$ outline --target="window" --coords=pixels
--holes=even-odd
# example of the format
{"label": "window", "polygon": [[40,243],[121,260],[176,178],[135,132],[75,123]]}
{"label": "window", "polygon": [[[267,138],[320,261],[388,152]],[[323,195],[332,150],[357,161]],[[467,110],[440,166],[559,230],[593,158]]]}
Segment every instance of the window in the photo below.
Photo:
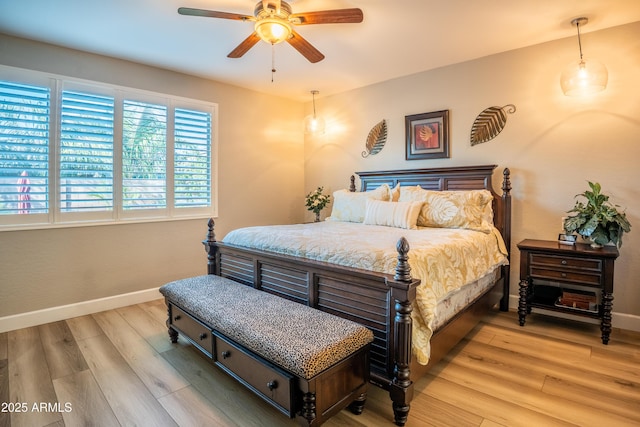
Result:
{"label": "window", "polygon": [[175,109],[174,169],[175,183],[174,204],[175,208],[205,207],[211,205],[211,168],[207,166],[211,163],[211,144],[207,142],[211,140],[211,116],[205,113],[183,109]]}
{"label": "window", "polygon": [[60,178],[59,182],[60,212],[73,212],[110,211],[114,210],[113,181],[114,121],[114,98],[72,91],[62,91],[61,107],[59,161]]}
{"label": "window", "polygon": [[73,81],[24,71],[11,75],[9,67],[0,67],[0,229],[130,221],[212,216],[216,215],[215,160],[215,129],[217,109],[215,104],[93,83]]}
{"label": "window", "polygon": [[49,190],[48,183],[49,161],[50,88],[0,81],[0,215],[47,214],[49,207]]}
{"label": "window", "polygon": [[151,209],[166,208],[167,202],[166,192],[167,184],[167,110],[165,106],[125,100],[123,115],[122,177],[123,183],[123,209]]}

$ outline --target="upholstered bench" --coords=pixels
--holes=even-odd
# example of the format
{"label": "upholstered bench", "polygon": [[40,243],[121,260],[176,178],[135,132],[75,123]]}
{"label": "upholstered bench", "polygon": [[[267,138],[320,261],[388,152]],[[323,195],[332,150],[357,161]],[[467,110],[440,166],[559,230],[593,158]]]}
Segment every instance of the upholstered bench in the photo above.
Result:
{"label": "upholstered bench", "polygon": [[302,425],[318,425],[347,406],[355,414],[361,413],[365,402],[369,376],[369,347],[374,338],[372,332],[359,324],[218,276],[206,275],[171,282],[159,288],[167,303],[169,316],[167,324],[171,341],[176,343],[180,332],[219,367],[231,375],[253,392],[291,418],[296,416]]}

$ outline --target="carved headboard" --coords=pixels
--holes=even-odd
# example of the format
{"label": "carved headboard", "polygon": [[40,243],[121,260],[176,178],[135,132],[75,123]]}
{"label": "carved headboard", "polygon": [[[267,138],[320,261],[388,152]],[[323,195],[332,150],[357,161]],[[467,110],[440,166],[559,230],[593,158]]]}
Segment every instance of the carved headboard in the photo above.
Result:
{"label": "carved headboard", "polygon": [[[494,197],[493,204],[494,224],[501,234],[509,251],[511,239],[511,194],[510,171],[506,167],[503,173],[502,192],[498,193],[494,188],[492,182],[493,171],[498,165],[484,165],[480,166],[468,166],[421,169],[356,172],[361,182],[360,191],[370,191],[386,183],[392,188],[399,184],[403,186],[410,186],[419,185],[426,190],[445,191],[484,189],[490,190]],[[350,191],[356,191],[354,177],[352,178]]]}

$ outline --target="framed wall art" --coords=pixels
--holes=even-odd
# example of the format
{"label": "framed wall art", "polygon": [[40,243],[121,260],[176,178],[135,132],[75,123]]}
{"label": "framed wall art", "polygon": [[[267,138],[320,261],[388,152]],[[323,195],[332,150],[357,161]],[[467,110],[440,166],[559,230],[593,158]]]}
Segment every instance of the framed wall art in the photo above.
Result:
{"label": "framed wall art", "polygon": [[443,158],[449,158],[449,110],[443,110],[434,112],[405,116],[406,142],[406,160]]}

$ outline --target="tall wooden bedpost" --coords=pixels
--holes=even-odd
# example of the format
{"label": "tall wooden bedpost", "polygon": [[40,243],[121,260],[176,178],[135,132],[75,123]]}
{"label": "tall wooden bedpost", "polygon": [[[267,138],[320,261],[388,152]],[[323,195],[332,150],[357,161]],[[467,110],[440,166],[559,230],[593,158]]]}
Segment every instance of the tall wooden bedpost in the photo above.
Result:
{"label": "tall wooden bedpost", "polygon": [[212,217],[208,221],[208,230],[206,238],[202,242],[208,255],[207,274],[220,274],[217,270],[219,263],[217,262],[218,250],[216,243],[214,228],[215,223]]}
{"label": "tall wooden bedpost", "polygon": [[350,182],[349,191],[352,192],[356,192],[355,177],[355,175],[351,175],[350,178]]}
{"label": "tall wooden bedpost", "polygon": [[393,344],[394,369],[393,378],[389,386],[390,397],[392,401],[396,426],[404,426],[407,420],[411,401],[413,397],[413,383],[410,377],[410,366],[412,355],[412,322],[411,313],[413,309],[412,304],[416,297],[416,288],[421,280],[413,280],[410,274],[411,269],[408,262],[409,243],[403,236],[397,243],[398,260],[393,280],[386,283],[392,288],[391,295],[395,303],[394,333]]}
{"label": "tall wooden bedpost", "polygon": [[[503,172],[502,193],[502,205],[503,209],[502,220],[502,235],[509,255],[511,251],[511,196],[510,192],[512,188],[510,180],[510,172],[509,168],[505,168]],[[503,295],[500,301],[500,311],[508,311],[510,284],[510,265],[502,266],[503,270]],[[507,255],[509,259],[511,257]]]}

